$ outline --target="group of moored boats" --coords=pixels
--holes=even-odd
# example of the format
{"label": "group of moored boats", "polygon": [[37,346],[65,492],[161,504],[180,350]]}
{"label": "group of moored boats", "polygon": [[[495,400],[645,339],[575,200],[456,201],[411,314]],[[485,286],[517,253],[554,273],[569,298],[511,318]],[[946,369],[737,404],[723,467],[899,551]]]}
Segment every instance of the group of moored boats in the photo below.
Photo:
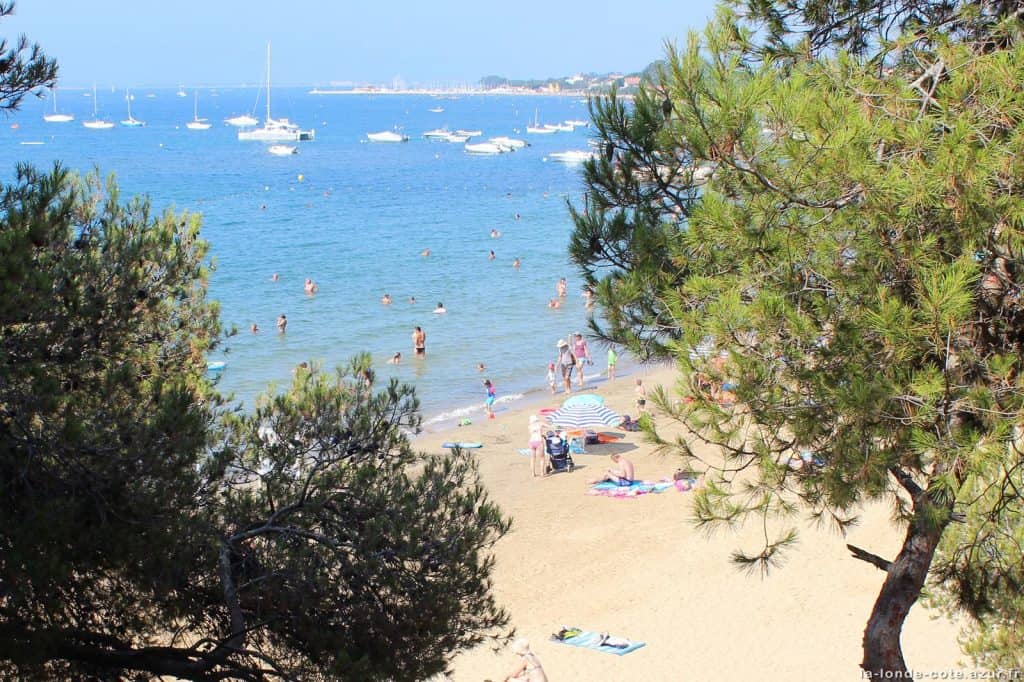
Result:
{"label": "group of moored boats", "polygon": [[[503,136],[493,137],[483,142],[470,142],[471,139],[482,136],[482,130],[467,130],[459,129],[452,131],[446,128],[440,128],[423,132],[422,137],[431,141],[464,144],[465,152],[473,154],[499,154],[514,151],[529,145],[524,140]],[[409,142],[409,136],[397,131],[382,131],[367,134],[367,139],[372,142]]]}
{"label": "group of moored boats", "polygon": [[[285,118],[272,118],[270,107],[270,43],[267,47],[266,114],[263,127],[256,127],[259,121],[253,116],[245,114],[224,119],[226,124],[240,128],[236,137],[242,141],[274,142],[268,149],[269,153],[282,156],[297,153],[296,147],[281,143],[313,140],[315,136],[315,129],[304,130]],[[99,117],[95,84],[92,91],[93,108],[93,118],[82,123],[84,127],[91,129],[109,129],[114,127],[114,123]],[[194,94],[194,118],[185,124],[186,129],[199,131],[210,129],[212,124],[205,118],[198,116],[198,89]],[[72,114],[61,113],[57,111],[56,93],[55,89],[51,91],[53,102],[53,113],[44,114],[44,121],[51,123],[66,123],[75,120]],[[128,117],[121,121],[121,125],[128,127],[140,127],[145,125],[144,121],[134,118],[131,112],[132,95],[127,91],[125,96],[128,104]],[[180,85],[176,94],[181,97],[188,96]]]}

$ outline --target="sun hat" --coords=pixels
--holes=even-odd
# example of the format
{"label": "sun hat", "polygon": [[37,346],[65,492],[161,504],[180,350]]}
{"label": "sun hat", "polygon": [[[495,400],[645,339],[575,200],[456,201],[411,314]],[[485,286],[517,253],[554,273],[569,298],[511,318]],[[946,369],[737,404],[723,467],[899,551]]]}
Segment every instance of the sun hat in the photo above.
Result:
{"label": "sun hat", "polygon": [[529,653],[530,649],[529,643],[527,639],[523,638],[519,638],[512,643],[511,648],[512,651],[517,654],[522,655]]}
{"label": "sun hat", "polygon": [[564,340],[566,339],[560,339],[557,343],[557,347],[562,348],[560,347],[566,346],[569,344]]}

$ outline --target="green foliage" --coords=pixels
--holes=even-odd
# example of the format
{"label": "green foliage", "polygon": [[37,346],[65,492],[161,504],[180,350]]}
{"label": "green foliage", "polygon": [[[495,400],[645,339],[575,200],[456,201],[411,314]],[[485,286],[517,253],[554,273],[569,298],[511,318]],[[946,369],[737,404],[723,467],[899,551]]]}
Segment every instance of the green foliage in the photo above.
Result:
{"label": "green foliage", "polygon": [[[56,84],[58,68],[55,60],[48,59],[37,44],[29,44],[27,39],[22,35],[12,47],[5,39],[0,39],[0,111],[7,112],[17,110],[23,98],[31,92],[40,88],[52,87]],[[14,14],[15,2],[0,2],[0,20]]]}
{"label": "green foliage", "polygon": [[411,388],[393,382],[377,391],[365,356],[331,375],[302,371],[287,392],[265,396],[251,415],[230,411],[206,377],[206,354],[222,341],[216,305],[205,298],[209,266],[196,215],[153,213],[144,199],[121,204],[113,180],[101,188],[95,176],[78,181],[59,168],[48,176],[20,167],[17,182],[0,193],[0,674],[26,679],[174,676],[183,679],[422,679],[443,670],[453,652],[500,634],[508,619],[490,595],[493,544],[510,526],[486,496],[472,459],[463,453],[431,458],[413,451],[407,436],[419,430],[418,404]]}
{"label": "green foliage", "polygon": [[[741,2],[745,17],[723,9],[702,36],[693,35],[682,50],[670,45],[663,71],[629,107],[613,94],[591,105],[604,155],[586,166],[587,204],[571,209],[576,226],[569,252],[595,291],[606,320],[594,333],[647,357],[676,360],[682,374],[680,396],[656,398],[659,407],[689,427],[691,440],[719,446],[723,458],[702,462],[712,480],[695,498],[695,519],[707,528],[757,517],[765,529],[762,547],[734,556],[739,565],[767,569],[796,538],[784,520],[799,511],[844,530],[866,500],[889,500],[908,529],[907,543],[893,562],[870,556],[891,574],[872,618],[902,599],[902,615],[917,597],[940,536],[944,540],[933,577],[956,588],[952,594],[978,617],[994,608],[1001,623],[1013,622],[1020,584],[1006,563],[979,573],[977,555],[961,551],[973,542],[971,524],[949,524],[974,515],[1000,527],[1020,512],[1020,492],[1011,482],[1022,457],[1013,445],[1021,415],[1022,303],[1024,108],[1024,46],[1017,40],[1021,19],[1002,10],[970,13],[986,3],[824,2]],[[707,388],[729,380],[741,409],[723,409]],[[883,669],[902,668],[897,625],[895,643]],[[662,443],[692,461],[696,451],[688,444]],[[900,37],[899,25],[914,25],[914,35]],[[967,492],[976,484],[991,492],[988,497]]]}

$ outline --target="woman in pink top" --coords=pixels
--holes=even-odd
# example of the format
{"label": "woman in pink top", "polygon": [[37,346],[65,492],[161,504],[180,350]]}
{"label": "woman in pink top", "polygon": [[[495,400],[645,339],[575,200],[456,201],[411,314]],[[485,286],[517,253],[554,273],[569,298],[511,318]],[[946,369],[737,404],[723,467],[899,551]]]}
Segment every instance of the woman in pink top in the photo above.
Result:
{"label": "woman in pink top", "polygon": [[578,384],[581,389],[584,384],[584,376],[583,367],[585,362],[592,362],[589,356],[589,351],[586,343],[581,333],[576,332],[573,347],[573,352],[576,358],[576,364],[578,372]]}

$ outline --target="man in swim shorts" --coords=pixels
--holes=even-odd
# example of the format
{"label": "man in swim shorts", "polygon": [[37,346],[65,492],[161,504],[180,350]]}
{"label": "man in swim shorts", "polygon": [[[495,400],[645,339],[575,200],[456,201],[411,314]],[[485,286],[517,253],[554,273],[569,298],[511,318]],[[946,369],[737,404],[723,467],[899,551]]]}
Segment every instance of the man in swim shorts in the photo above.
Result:
{"label": "man in swim shorts", "polygon": [[633,463],[618,453],[613,453],[610,457],[615,466],[606,469],[605,474],[602,478],[592,480],[590,483],[593,484],[609,481],[615,483],[620,486],[630,486],[635,480],[635,472]]}
{"label": "man in swim shorts", "polygon": [[416,326],[412,334],[412,338],[415,354],[417,357],[421,357],[425,356],[425,340],[426,336],[425,333],[420,326]]}

